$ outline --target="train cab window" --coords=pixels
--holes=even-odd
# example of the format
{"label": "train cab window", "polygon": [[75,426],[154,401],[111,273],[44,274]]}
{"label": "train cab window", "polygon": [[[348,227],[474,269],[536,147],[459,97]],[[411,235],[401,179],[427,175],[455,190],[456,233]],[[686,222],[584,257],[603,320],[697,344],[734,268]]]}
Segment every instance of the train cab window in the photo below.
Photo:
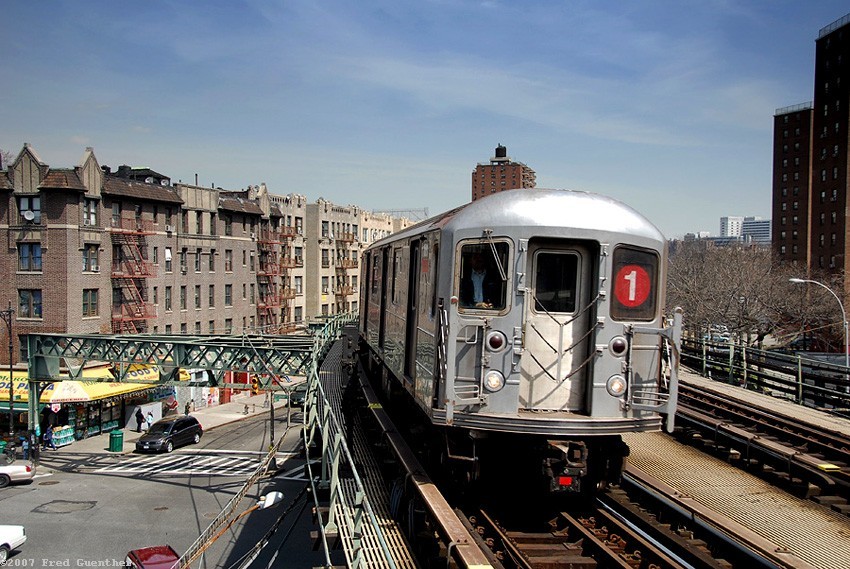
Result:
{"label": "train cab window", "polygon": [[578,270],[579,260],[577,254],[562,252],[548,252],[542,251],[536,254],[534,282],[534,310],[539,312],[558,313],[575,313],[578,288]]}
{"label": "train cab window", "polygon": [[460,259],[460,286],[459,303],[461,309],[483,310],[502,310],[506,307],[507,287],[508,253],[508,244],[504,242],[484,243],[462,245]]}
{"label": "train cab window", "polygon": [[655,319],[657,307],[658,269],[659,259],[655,252],[625,247],[619,247],[613,253],[613,272],[611,312],[611,318],[620,321],[636,320],[641,321],[649,321]]}

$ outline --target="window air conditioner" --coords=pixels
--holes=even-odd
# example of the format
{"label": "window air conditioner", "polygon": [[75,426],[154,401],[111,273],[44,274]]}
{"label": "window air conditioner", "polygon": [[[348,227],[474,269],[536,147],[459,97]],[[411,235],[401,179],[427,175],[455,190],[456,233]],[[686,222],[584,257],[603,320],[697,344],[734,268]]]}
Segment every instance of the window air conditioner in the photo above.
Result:
{"label": "window air conditioner", "polygon": [[257,234],[255,233],[251,233],[251,239],[255,239],[257,238]]}
{"label": "window air conditioner", "polygon": [[173,225],[166,225],[165,227],[165,231],[168,233],[173,233],[175,228],[174,227]]}
{"label": "window air conditioner", "polygon": [[99,265],[94,265],[91,267],[91,271],[94,272],[99,272],[100,270],[100,269]]}
{"label": "window air conditioner", "polygon": [[85,226],[90,226],[92,225],[92,221],[89,219],[84,219],[83,224]]}

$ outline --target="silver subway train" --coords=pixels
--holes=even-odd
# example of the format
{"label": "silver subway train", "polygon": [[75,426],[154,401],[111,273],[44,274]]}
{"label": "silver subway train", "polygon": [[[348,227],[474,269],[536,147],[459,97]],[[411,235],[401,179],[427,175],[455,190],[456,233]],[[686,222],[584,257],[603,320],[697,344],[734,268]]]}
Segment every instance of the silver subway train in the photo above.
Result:
{"label": "silver subway train", "polygon": [[676,407],[678,354],[682,316],[677,312],[666,320],[663,314],[666,254],[665,238],[645,217],[614,199],[582,191],[532,189],[499,193],[436,216],[377,242],[364,251],[360,297],[360,355],[390,402],[416,402],[443,461],[465,464],[472,477],[517,471],[518,463],[530,468],[552,492],[588,491],[619,479],[628,450],[621,438],[622,433],[661,430],[663,414],[671,430]]}

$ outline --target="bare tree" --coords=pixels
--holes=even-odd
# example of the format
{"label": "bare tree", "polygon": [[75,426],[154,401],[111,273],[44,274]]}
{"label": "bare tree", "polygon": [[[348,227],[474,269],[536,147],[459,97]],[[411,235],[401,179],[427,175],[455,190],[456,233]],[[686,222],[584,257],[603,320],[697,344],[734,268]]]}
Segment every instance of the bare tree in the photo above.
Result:
{"label": "bare tree", "polygon": [[[776,262],[768,248],[753,246],[736,246],[716,247],[708,241],[676,242],[671,249],[667,287],[668,307],[680,306],[684,307],[686,328],[690,334],[700,337],[718,330],[726,330],[744,344],[761,346],[766,337],[771,336],[774,343],[787,344],[803,333],[816,331],[827,349],[841,346],[843,332],[840,308],[828,291],[816,286],[808,287],[788,282],[791,277],[800,277],[800,268]],[[819,275],[816,279],[841,292],[841,275]]]}
{"label": "bare tree", "polygon": [[0,170],[8,168],[9,164],[14,160],[14,155],[10,152],[0,148]]}

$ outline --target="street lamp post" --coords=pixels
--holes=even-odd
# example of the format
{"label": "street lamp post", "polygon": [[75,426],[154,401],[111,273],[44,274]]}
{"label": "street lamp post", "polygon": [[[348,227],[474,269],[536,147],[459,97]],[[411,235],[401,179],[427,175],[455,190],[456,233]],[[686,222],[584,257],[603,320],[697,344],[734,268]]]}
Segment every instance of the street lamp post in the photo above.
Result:
{"label": "street lamp post", "polygon": [[[818,281],[808,279],[790,278],[790,282],[799,284],[804,283],[809,283],[817,285],[825,289],[832,294],[838,303],[841,310],[842,315],[844,338],[844,350],[845,368],[850,368],[850,346],[848,346],[848,322],[844,306],[841,300],[835,292],[826,285]],[[846,388],[850,389],[850,385]]]}
{"label": "street lamp post", "polygon": [[14,389],[13,366],[13,330],[12,325],[14,313],[10,300],[8,309],[0,311],[0,316],[7,326],[8,337],[9,363],[9,436],[14,437]]}

